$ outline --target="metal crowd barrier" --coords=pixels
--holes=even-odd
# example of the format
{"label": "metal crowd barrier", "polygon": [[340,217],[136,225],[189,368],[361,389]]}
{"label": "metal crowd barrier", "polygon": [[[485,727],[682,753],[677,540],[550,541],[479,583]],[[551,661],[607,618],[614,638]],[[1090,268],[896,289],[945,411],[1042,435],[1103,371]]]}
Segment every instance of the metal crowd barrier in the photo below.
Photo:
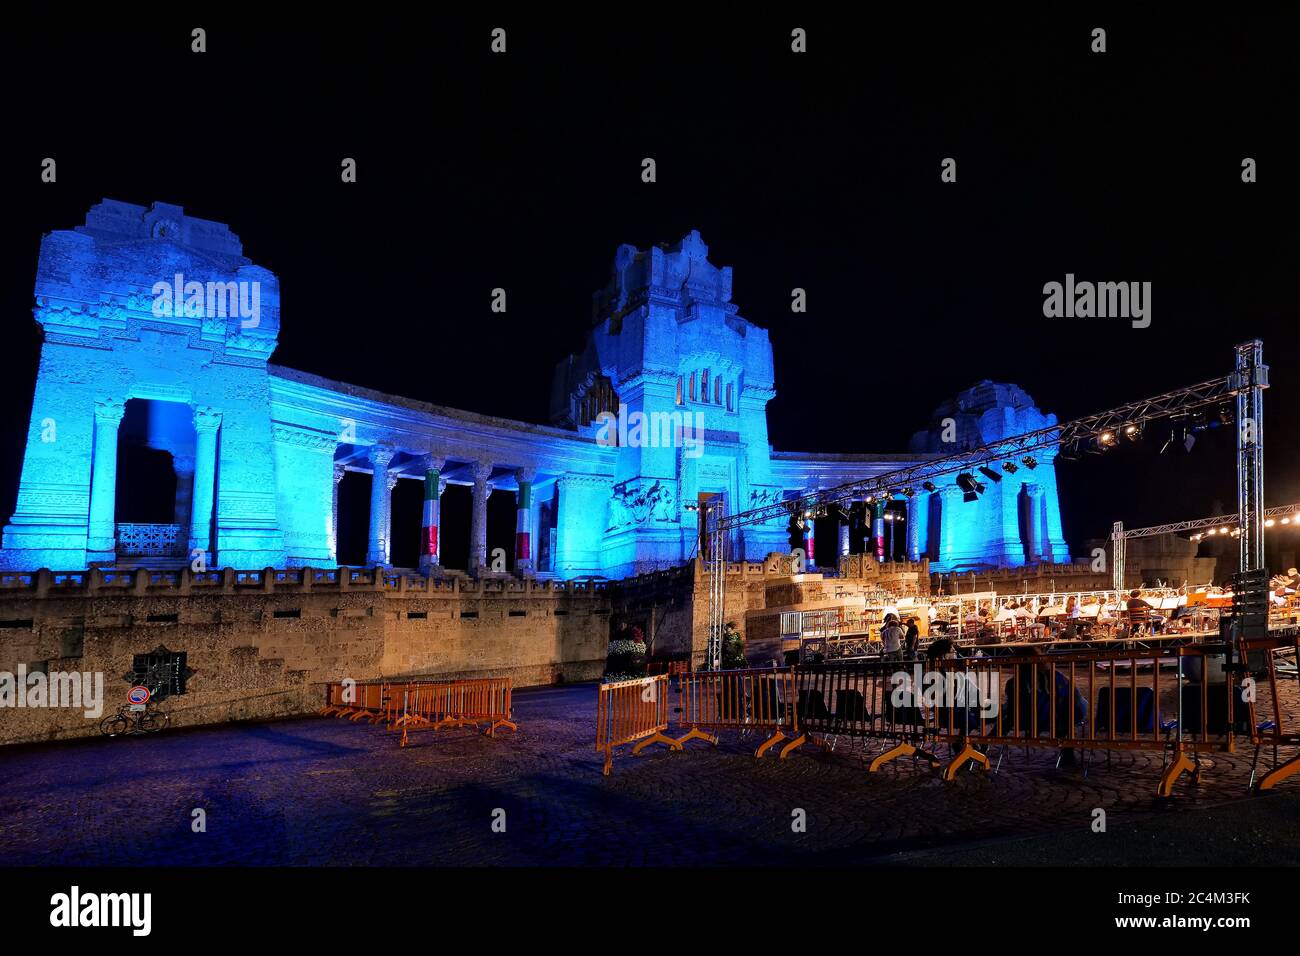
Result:
{"label": "metal crowd barrier", "polygon": [[892,760],[911,755],[941,764],[931,745],[946,742],[954,753],[943,770],[947,781],[971,761],[987,770],[991,748],[1014,746],[1061,749],[1157,751],[1168,757],[1157,791],[1168,797],[1177,779],[1187,771],[1199,777],[1201,752],[1232,749],[1245,712],[1234,670],[1226,666],[1230,649],[1225,643],[1193,646],[942,660],[931,664],[873,661],[795,667],[799,727],[814,738],[844,736],[882,739],[895,744],[870,762],[873,773]]}
{"label": "metal crowd barrier", "polygon": [[777,668],[695,672],[683,674],[679,678],[678,691],[680,704],[677,725],[690,730],[676,741],[682,745],[693,739],[703,739],[716,746],[719,738],[709,731],[736,730],[746,733],[756,730],[769,730],[769,737],[756,749],[755,758],[761,758],[768,749],[785,740],[791,741],[779,752],[781,760],[807,740],[799,731],[795,704],[793,668]]}
{"label": "metal crowd barrier", "polygon": [[668,726],[668,675],[657,676],[598,685],[596,751],[605,753],[602,775],[608,776],[611,771],[615,747],[633,743],[633,755],[653,743],[661,743],[674,750],[681,750],[683,745],[665,734]]}
{"label": "metal crowd barrier", "polygon": [[383,719],[386,699],[385,690],[387,685],[382,682],[361,682],[343,683],[326,684],[326,705],[317,713],[321,716],[334,716],[355,721],[366,719],[374,723]]}
{"label": "metal crowd barrier", "polygon": [[834,741],[841,737],[877,740],[894,744],[872,760],[868,768],[872,773],[891,760],[905,756],[924,758],[937,765],[940,759],[928,750],[927,737],[934,736],[935,728],[928,725],[922,709],[907,702],[895,707],[894,692],[896,674],[914,673],[920,662],[895,660],[858,660],[799,666],[794,667],[794,695],[797,702],[796,717],[803,732],[820,742]]}
{"label": "metal crowd barrier", "polygon": [[[1250,780],[1251,787],[1262,791],[1272,789],[1290,777],[1300,772],[1300,754],[1294,755],[1287,760],[1279,763],[1278,747],[1300,745],[1300,727],[1293,724],[1287,729],[1277,689],[1279,652],[1290,650],[1295,653],[1293,667],[1300,664],[1300,637],[1290,635],[1285,637],[1273,636],[1261,639],[1243,639],[1241,643],[1243,654],[1249,662],[1256,653],[1262,655],[1266,667],[1267,685],[1252,684],[1253,693],[1248,698],[1252,744],[1256,745]],[[1254,783],[1261,749],[1266,746],[1271,747],[1274,767]]]}
{"label": "metal crowd barrier", "polygon": [[455,681],[435,681],[330,683],[326,685],[326,704],[318,714],[354,720],[368,719],[373,723],[383,722],[394,729],[401,726],[403,733],[401,745],[407,746],[409,729],[425,725],[435,730],[446,727],[473,726],[477,729],[479,722],[488,722],[487,736],[495,736],[496,729],[504,727],[517,732],[517,726],[512,719],[512,678],[487,678]]}

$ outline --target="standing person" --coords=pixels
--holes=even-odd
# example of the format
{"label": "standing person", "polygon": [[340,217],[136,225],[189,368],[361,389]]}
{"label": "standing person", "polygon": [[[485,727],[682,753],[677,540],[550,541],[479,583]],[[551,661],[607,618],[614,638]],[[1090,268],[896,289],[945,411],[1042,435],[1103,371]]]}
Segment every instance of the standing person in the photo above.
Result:
{"label": "standing person", "polygon": [[905,655],[908,659],[916,659],[919,643],[919,628],[914,617],[909,617],[906,622],[906,627],[904,639]]}
{"label": "standing person", "polygon": [[904,630],[899,624],[897,616],[891,613],[886,616],[884,625],[881,630],[881,636],[883,648],[882,660],[900,660],[902,656],[902,644],[904,637]]}

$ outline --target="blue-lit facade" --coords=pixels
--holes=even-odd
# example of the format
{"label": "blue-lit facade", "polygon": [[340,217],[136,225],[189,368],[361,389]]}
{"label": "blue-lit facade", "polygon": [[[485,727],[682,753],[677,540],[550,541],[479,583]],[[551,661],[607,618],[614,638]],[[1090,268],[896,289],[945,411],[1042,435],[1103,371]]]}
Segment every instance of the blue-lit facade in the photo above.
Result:
{"label": "blue-lit facade", "polygon": [[[391,491],[399,480],[419,480],[430,490],[423,520],[437,522],[436,498],[450,483],[470,486],[473,504],[469,571],[492,571],[486,531],[486,501],[494,492],[517,496],[521,542],[509,568],[542,576],[616,578],[682,563],[696,554],[701,504],[733,512],[888,471],[951,448],[947,440],[985,441],[1054,423],[1017,387],[984,382],[944,404],[903,455],[827,455],[775,451],[768,440],[766,407],[775,395],[772,351],[767,332],[743,318],[731,299],[732,269],[715,267],[698,232],[668,246],[617,249],[609,285],[595,297],[595,317],[584,351],[560,363],[553,380],[549,425],[517,422],[436,406],[337,382],[271,364],[281,321],[278,279],[246,258],[231,229],[161,202],[145,207],[105,199],[90,211],[83,225],[44,237],[37,271],[34,314],[44,337],[16,508],[4,530],[0,566],[13,569],[75,570],[89,566],[193,564],[240,568],[330,566],[338,561],[339,481],[351,470],[371,475],[366,564],[390,564]],[[907,500],[907,555],[940,571],[1066,560],[1052,455],[1042,454],[1037,467],[1006,475],[972,503],[945,485]],[[115,513],[118,450],[123,440],[171,455],[177,487],[171,521],[125,525]],[[791,547],[784,520],[736,532],[732,553],[754,561]],[[848,545],[840,538],[816,543],[817,564],[830,564]],[[441,565],[437,544],[420,564],[435,574]]]}

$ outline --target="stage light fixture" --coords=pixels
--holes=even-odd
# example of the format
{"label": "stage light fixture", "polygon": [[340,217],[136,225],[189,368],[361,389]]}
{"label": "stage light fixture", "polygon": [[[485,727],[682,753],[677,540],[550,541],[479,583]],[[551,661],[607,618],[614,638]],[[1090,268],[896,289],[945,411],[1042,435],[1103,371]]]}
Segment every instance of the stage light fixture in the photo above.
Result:
{"label": "stage light fixture", "polygon": [[966,502],[972,502],[978,500],[980,494],[984,492],[986,486],[976,480],[972,474],[968,472],[963,472],[958,475],[956,481],[957,486],[963,491],[963,500]]}
{"label": "stage light fixture", "polygon": [[1033,470],[1037,467],[1038,461],[1032,456],[1026,456],[1022,459],[1022,463],[1031,470]]}
{"label": "stage light fixture", "polygon": [[903,489],[902,493],[905,498],[910,499],[914,496],[914,490],[909,487]]}
{"label": "stage light fixture", "polygon": [[1002,466],[1003,470],[1009,474],[1013,474],[1018,470],[1018,466],[1014,461],[1008,460],[1003,463]]}
{"label": "stage light fixture", "polygon": [[926,492],[933,493],[937,490],[937,486],[931,481],[927,481],[922,482],[922,487]]}
{"label": "stage light fixture", "polygon": [[1002,476],[997,472],[984,465],[979,466],[979,471],[987,478],[995,483],[1002,481]]}

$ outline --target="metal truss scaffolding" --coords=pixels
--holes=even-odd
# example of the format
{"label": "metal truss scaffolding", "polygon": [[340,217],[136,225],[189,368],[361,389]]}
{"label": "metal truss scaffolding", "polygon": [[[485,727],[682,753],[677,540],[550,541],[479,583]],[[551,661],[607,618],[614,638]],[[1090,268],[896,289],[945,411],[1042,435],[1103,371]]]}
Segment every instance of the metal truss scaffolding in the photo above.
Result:
{"label": "metal truss scaffolding", "polygon": [[[1036,451],[1056,447],[1084,450],[1094,446],[1102,435],[1121,436],[1128,427],[1183,416],[1236,400],[1240,548],[1243,571],[1260,569],[1263,564],[1262,530],[1263,458],[1263,411],[1262,390],[1268,386],[1267,367],[1262,362],[1262,341],[1254,340],[1237,346],[1234,373],[1071,421],[930,459],[866,479],[850,482],[731,515],[711,512],[705,519],[710,552],[704,558],[709,578],[710,607],[707,658],[709,668],[720,669],[725,607],[728,552],[738,529],[782,520],[799,513],[816,512],[828,506],[865,498],[911,496],[923,482],[1031,455]],[[1116,574],[1122,574],[1122,552],[1115,557]]]}

